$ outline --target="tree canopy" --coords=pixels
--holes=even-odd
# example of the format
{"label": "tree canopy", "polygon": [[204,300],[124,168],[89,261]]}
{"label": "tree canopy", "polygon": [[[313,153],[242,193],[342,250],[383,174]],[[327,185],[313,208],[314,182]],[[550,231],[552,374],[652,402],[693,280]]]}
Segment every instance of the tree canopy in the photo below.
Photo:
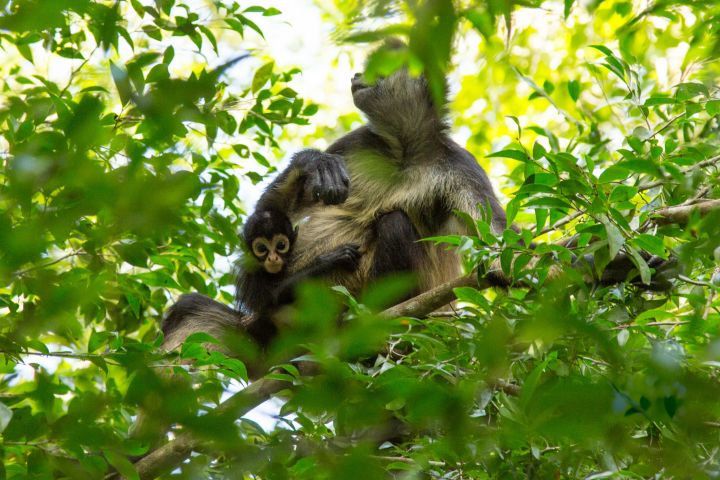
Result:
{"label": "tree canopy", "polygon": [[[305,146],[324,146],[363,121],[355,109],[340,110],[325,93],[299,90],[301,68],[277,63],[269,53],[271,22],[289,21],[301,37],[317,36],[297,18],[284,18],[281,0],[257,3],[222,0],[0,0],[0,279],[0,456],[0,478],[317,478],[716,478],[720,473],[720,299],[720,189],[718,185],[720,154],[720,2],[691,0],[547,0],[316,1],[313,11],[330,30],[337,62],[311,65],[330,79],[348,63],[361,70],[366,55],[368,80],[402,68],[426,76],[437,99],[449,78],[452,131],[490,175],[506,206],[509,227],[499,234],[460,211],[476,235],[426,239],[458,249],[471,276],[396,308],[407,283],[402,278],[383,280],[355,299],[343,289],[303,284],[290,323],[268,353],[275,364],[261,379],[249,382],[248,364],[205,346],[222,340],[201,334],[190,337],[177,352],[162,353],[161,316],[181,293],[199,292],[231,305],[240,228],[261,183],[276,172],[280,159]],[[595,281],[618,253],[633,259],[626,283],[602,287]],[[508,289],[490,288],[484,276],[497,265],[514,282]],[[275,411],[270,427],[248,412],[270,398]],[[593,255],[594,271],[572,268],[573,257]],[[406,41],[403,49],[375,48],[391,36]],[[139,434],[134,424],[141,409],[153,420]],[[255,353],[252,346],[238,338],[229,349]],[[297,360],[314,365],[315,375],[301,375]],[[670,275],[656,271],[659,259],[672,262]],[[453,309],[428,313],[454,297]]]}

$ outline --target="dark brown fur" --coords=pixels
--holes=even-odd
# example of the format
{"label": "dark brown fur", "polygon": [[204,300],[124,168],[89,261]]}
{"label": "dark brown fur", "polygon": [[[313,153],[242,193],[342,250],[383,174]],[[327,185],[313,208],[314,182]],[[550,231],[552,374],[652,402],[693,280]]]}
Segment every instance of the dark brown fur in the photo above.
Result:
{"label": "dark brown fur", "polygon": [[[355,295],[372,280],[383,275],[407,271],[416,274],[419,290],[427,290],[462,273],[460,259],[455,252],[428,242],[416,242],[423,237],[468,233],[466,225],[453,213],[460,210],[479,218],[483,209],[491,212],[493,227],[498,231],[505,228],[505,214],[496,197],[488,177],[473,156],[449,137],[444,113],[446,107],[434,105],[425,79],[411,76],[403,69],[372,86],[366,86],[357,78],[353,80],[353,97],[356,104],[368,117],[368,124],[349,133],[331,145],[326,152],[304,150],[295,155],[289,167],[268,187],[258,203],[257,209],[282,209],[293,223],[304,220],[294,246],[290,274],[305,272],[318,259],[349,245],[356,245],[363,254],[357,269],[326,269],[315,274],[326,277],[331,283],[344,285]],[[191,322],[178,321],[184,313],[182,308],[174,307],[166,322],[166,336],[192,333],[202,322],[196,310],[188,311]],[[251,330],[249,320],[224,306],[211,308],[212,312],[226,311],[226,322]],[[208,317],[208,321],[217,323],[216,318]],[[388,255],[388,250],[402,255]]]}

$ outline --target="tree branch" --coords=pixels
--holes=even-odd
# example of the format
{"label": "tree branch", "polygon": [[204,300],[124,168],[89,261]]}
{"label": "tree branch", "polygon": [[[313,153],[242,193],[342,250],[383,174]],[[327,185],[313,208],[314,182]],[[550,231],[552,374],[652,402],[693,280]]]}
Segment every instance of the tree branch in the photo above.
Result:
{"label": "tree branch", "polygon": [[[414,317],[422,317],[454,300],[453,289],[461,287],[473,286],[478,287],[478,279],[473,273],[472,275],[459,277],[453,280],[449,281],[408,300],[385,310],[380,314],[386,317],[391,318],[411,316]],[[490,287],[490,283],[488,281],[484,288]]]}
{"label": "tree branch", "polygon": [[[720,160],[720,155],[718,155],[697,163],[682,171],[683,174],[687,174],[696,170],[718,163]],[[666,179],[659,180],[644,184],[638,186],[639,191],[643,191],[651,189],[664,184],[668,181]]]}
{"label": "tree branch", "polygon": [[[143,480],[153,479],[166,472],[171,470],[184,461],[200,443],[189,431],[180,434],[173,440],[155,450],[134,464],[139,476]],[[273,395],[292,385],[288,382],[265,377],[254,382],[244,389],[229,398],[208,415],[226,418],[231,423],[268,399]]]}
{"label": "tree branch", "polygon": [[[422,317],[453,301],[455,288],[471,286],[480,289],[488,288],[494,284],[492,271],[488,276],[479,280],[475,274],[460,277],[442,284],[417,296],[383,311],[381,315],[391,318],[407,316]],[[194,449],[198,447],[200,442],[187,432],[152,452],[137,462],[135,466],[141,479],[146,480],[152,479],[174,468],[187,458]],[[223,417],[230,421],[234,421],[278,392],[293,385],[288,382],[265,377],[252,383],[248,387],[232,396],[215,409],[210,415]],[[693,211],[697,209],[703,214],[716,209],[720,209],[720,200],[710,200],[698,204],[664,208],[655,212],[656,221],[668,223],[687,221]],[[506,382],[498,381],[490,386],[502,390],[511,395],[517,395],[521,387]],[[617,328],[632,328],[632,325],[624,325]]]}
{"label": "tree branch", "polygon": [[673,223],[686,223],[694,212],[696,211],[701,215],[705,215],[713,210],[720,209],[720,199],[715,199],[701,202],[690,205],[684,205],[661,208],[654,212],[654,223],[661,225]]}

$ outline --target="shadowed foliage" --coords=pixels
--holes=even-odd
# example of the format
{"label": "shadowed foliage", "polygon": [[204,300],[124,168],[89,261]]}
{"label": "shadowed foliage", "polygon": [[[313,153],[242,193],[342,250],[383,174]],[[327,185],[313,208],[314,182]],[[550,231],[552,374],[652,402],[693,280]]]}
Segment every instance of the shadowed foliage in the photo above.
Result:
{"label": "shadowed foliage", "polygon": [[[356,125],[359,113],[311,103],[293,88],[301,70],[278,65],[258,47],[275,41],[263,36],[272,17],[284,19],[272,2],[148,0],[8,0],[0,1],[0,342],[0,477],[11,479],[62,478],[342,478],[716,478],[720,473],[720,386],[717,381],[720,358],[720,220],[718,176],[720,157],[720,3],[713,1],[450,1],[318,1],[338,44],[352,52],[371,51],[363,79],[370,83],[401,68],[426,78],[435,101],[450,90],[450,129],[490,175],[508,216],[505,230],[492,230],[489,216],[456,212],[474,234],[428,238],[460,253],[468,276],[394,308],[413,286],[406,276],[382,278],[354,297],[342,288],[304,282],[283,314],[280,336],[263,351],[241,332],[194,334],[172,353],[161,351],[160,319],[180,294],[194,292],[233,305],[234,263],[241,248],[240,232],[254,185],[275,174],[278,159],[299,148],[328,144]],[[606,287],[597,282],[618,254],[628,257],[626,281]],[[270,398],[274,417],[246,413]],[[512,281],[508,288],[491,288],[487,278],[501,274]],[[654,269],[674,257],[672,272]],[[334,64],[317,64],[332,77]],[[457,303],[429,314],[452,298]],[[593,257],[592,266],[575,260]]]}

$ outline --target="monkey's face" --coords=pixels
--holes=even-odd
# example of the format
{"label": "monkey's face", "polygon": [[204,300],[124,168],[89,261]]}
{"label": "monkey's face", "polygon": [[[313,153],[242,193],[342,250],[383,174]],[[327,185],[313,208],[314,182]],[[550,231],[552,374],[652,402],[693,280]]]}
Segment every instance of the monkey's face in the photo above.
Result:
{"label": "monkey's face", "polygon": [[286,258],[290,248],[290,241],[286,235],[282,234],[276,234],[270,239],[263,236],[255,238],[252,242],[252,250],[253,254],[263,266],[264,270],[271,274],[276,274],[281,272],[284,268],[286,264]]}

